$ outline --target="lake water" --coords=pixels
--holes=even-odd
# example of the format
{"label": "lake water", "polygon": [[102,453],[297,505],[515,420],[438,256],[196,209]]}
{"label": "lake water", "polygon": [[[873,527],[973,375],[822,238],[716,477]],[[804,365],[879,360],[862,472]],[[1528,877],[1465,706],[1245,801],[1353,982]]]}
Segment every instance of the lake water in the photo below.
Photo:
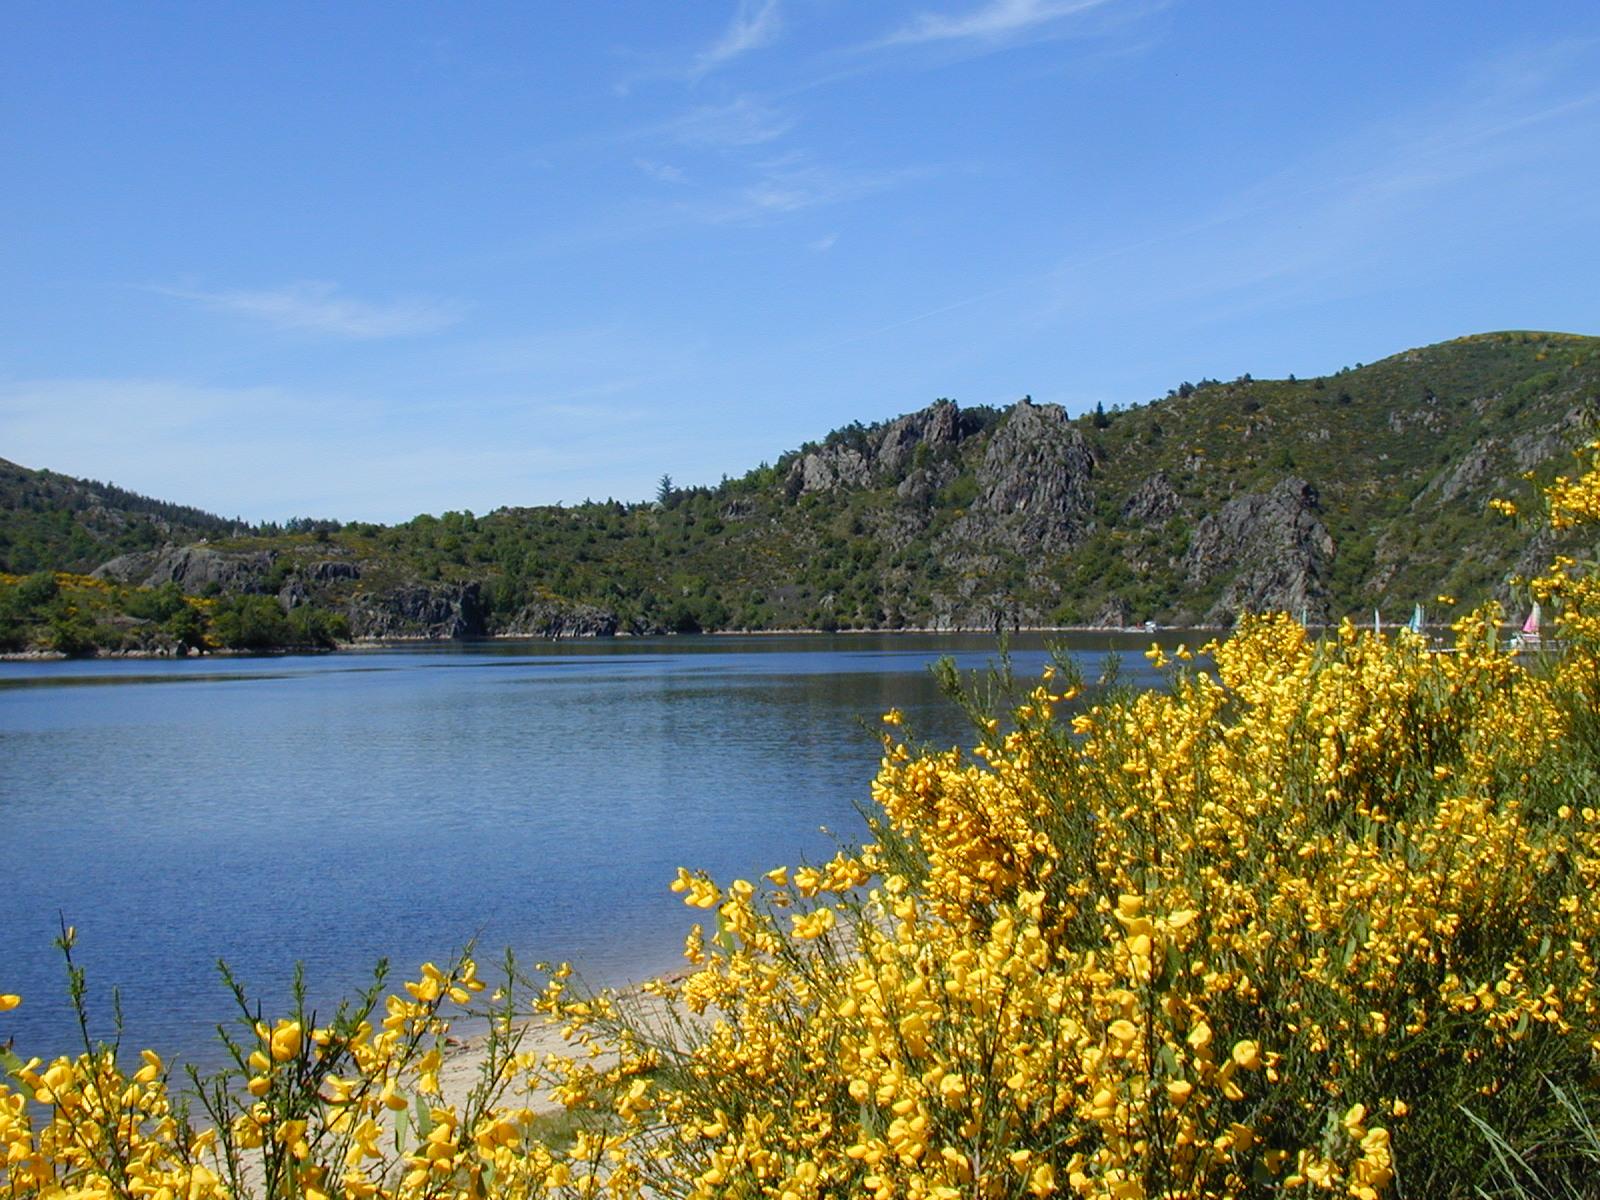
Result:
{"label": "lake water", "polygon": [[[214,964],[222,957],[271,1011],[283,1003],[296,960],[304,963],[310,993],[324,1005],[363,983],[377,958],[388,957],[399,979],[477,938],[480,960],[571,960],[590,983],[620,984],[674,968],[693,914],[666,888],[679,865],[708,868],[719,880],[832,856],[834,837],[855,842],[879,753],[877,716],[898,705],[923,737],[940,744],[966,743],[961,718],[938,696],[927,665],[946,652],[971,669],[994,660],[994,640],[967,635],[643,638],[578,644],[504,642],[397,648],[318,657],[0,663],[0,839],[6,871],[0,894],[0,992],[22,992],[25,1004],[0,1018],[0,1041],[41,1057],[72,1048],[63,965],[52,943],[62,918],[76,926],[99,1034],[109,1033],[110,988],[120,991],[128,1043],[206,1064],[216,1062],[214,1023],[233,1017]],[[1090,680],[1116,648],[1128,683],[1150,682],[1141,636],[1093,634],[1064,639]],[[1019,637],[1012,648],[1020,676],[1034,674],[1047,658],[1040,638]]]}

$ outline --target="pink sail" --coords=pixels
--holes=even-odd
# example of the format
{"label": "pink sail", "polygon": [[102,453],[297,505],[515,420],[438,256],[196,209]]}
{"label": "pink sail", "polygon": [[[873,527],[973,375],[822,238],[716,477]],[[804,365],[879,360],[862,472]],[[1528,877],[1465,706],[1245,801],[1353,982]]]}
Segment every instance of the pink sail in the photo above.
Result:
{"label": "pink sail", "polygon": [[1541,610],[1539,603],[1535,602],[1522,628],[1522,634],[1536,636],[1540,633]]}

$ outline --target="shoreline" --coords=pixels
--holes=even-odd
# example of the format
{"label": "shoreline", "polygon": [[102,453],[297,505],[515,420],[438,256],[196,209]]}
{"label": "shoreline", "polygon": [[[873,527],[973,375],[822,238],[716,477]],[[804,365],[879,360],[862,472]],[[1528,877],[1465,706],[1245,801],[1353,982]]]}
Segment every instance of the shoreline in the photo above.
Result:
{"label": "shoreline", "polygon": [[[833,637],[958,635],[985,637],[1052,634],[1148,634],[1225,633],[1228,627],[1212,625],[1139,627],[1081,625],[1058,626],[1019,626],[996,633],[992,628],[919,626],[888,629],[737,629],[682,633],[635,634],[629,632],[549,638],[523,634],[493,634],[469,638],[397,637],[353,640],[333,647],[301,646],[253,650],[226,648],[186,653],[157,650],[112,650],[76,655],[48,649],[0,652],[0,663],[114,660],[162,660],[181,661],[220,658],[271,658],[368,652],[423,645],[443,646],[514,642],[549,644],[585,644],[665,638],[680,639],[753,637]],[[1326,629],[1332,626],[1314,625],[1311,629]]]}
{"label": "shoreline", "polygon": [[160,650],[118,650],[96,651],[90,654],[70,655],[60,651],[42,650],[9,651],[0,654],[0,662],[40,662],[118,660],[145,660],[196,661],[215,658],[270,658],[337,654],[353,646],[330,648],[309,645],[258,650],[223,648],[201,652],[179,653]]}
{"label": "shoreline", "polygon": [[[460,1108],[481,1078],[491,1036],[487,1029],[458,1036],[453,1028],[446,1034],[438,1076],[444,1103]],[[518,1019],[515,1025],[519,1054],[537,1054],[541,1060],[550,1055],[577,1054],[578,1050],[562,1036],[562,1022],[549,1020],[542,1014],[533,1013]],[[680,966],[651,977],[608,991],[645,1022],[653,1023],[665,1013],[668,1002],[645,989],[659,982],[677,983],[693,972],[693,967]],[[542,1090],[525,1098],[527,1108],[539,1114],[561,1111],[563,1106]],[[602,1067],[615,1059],[615,1051],[607,1049],[590,1063]]]}
{"label": "shoreline", "polygon": [[[491,634],[469,638],[399,637],[354,640],[332,647],[300,646],[253,650],[227,648],[185,653],[156,650],[116,650],[74,655],[48,649],[0,652],[0,663],[117,660],[160,660],[181,661],[223,658],[274,658],[362,653],[419,646],[464,646],[493,643],[587,644],[654,639],[818,637],[915,636],[949,635],[995,637],[1002,636],[1066,634],[1172,635],[1229,633],[1231,626],[1201,625],[1114,626],[1076,625],[1019,626],[997,632],[993,628],[909,626],[886,629],[736,629],[683,633],[636,634],[624,631],[608,635],[584,635],[551,638],[520,634]],[[1309,631],[1325,631],[1339,627],[1336,622],[1307,625]],[[1409,627],[1403,621],[1382,625],[1389,632]],[[1501,629],[1516,629],[1515,622],[1507,622]],[[1443,632],[1448,626],[1431,627]]]}

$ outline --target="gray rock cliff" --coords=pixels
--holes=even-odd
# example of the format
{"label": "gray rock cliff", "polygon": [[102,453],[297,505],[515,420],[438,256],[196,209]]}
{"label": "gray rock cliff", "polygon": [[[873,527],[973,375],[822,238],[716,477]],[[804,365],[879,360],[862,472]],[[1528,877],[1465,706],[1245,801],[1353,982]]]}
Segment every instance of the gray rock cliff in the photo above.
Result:
{"label": "gray rock cliff", "polygon": [[462,584],[414,584],[394,588],[384,592],[358,594],[350,599],[346,612],[352,637],[356,639],[449,639],[479,637],[485,633],[484,608],[479,583],[471,582]]}
{"label": "gray rock cliff", "polygon": [[195,595],[214,588],[231,593],[267,593],[270,589],[267,580],[276,558],[275,552],[225,553],[197,544],[122,555],[103,564],[93,572],[95,577],[121,583],[156,587],[168,582],[176,583],[186,594]]}
{"label": "gray rock cliff", "polygon": [[964,517],[950,530],[950,543],[981,543],[1027,553],[1061,553],[1077,545],[1089,527],[1093,503],[1092,479],[1095,463],[1092,449],[1059,405],[1035,405],[1023,399],[992,438],[977,473],[977,495]]}
{"label": "gray rock cliff", "polygon": [[1148,526],[1160,525],[1169,519],[1180,508],[1180,498],[1164,472],[1159,471],[1144,480],[1133,493],[1123,507],[1122,515],[1125,522]]}
{"label": "gray rock cliff", "polygon": [[839,487],[863,487],[871,481],[871,471],[867,459],[853,447],[835,446],[806,454],[796,461],[791,469],[788,481],[789,491],[799,494],[831,491]]}
{"label": "gray rock cliff", "polygon": [[1204,616],[1207,623],[1232,624],[1241,612],[1288,611],[1297,615],[1304,608],[1316,621],[1327,617],[1326,571],[1335,551],[1335,542],[1317,515],[1318,493],[1306,480],[1291,475],[1266,492],[1236,497],[1198,523],[1181,566],[1189,584],[1200,588],[1221,578],[1226,580],[1219,597]]}
{"label": "gray rock cliff", "polygon": [[960,439],[959,411],[953,402],[942,400],[920,411],[898,418],[886,427],[878,440],[874,454],[875,466],[881,477],[897,480],[903,478],[914,463],[917,447],[924,445],[934,449],[955,446]]}
{"label": "gray rock cliff", "polygon": [[790,496],[901,482],[918,462],[918,449],[927,446],[929,453],[956,446],[964,436],[960,410],[952,401],[940,400],[920,411],[900,417],[878,431],[860,432],[854,443],[838,442],[809,451],[793,461],[784,487]]}
{"label": "gray rock cliff", "polygon": [[616,633],[619,623],[615,613],[593,605],[550,599],[527,605],[506,622],[497,625],[493,631],[499,636],[551,639],[610,637]]}

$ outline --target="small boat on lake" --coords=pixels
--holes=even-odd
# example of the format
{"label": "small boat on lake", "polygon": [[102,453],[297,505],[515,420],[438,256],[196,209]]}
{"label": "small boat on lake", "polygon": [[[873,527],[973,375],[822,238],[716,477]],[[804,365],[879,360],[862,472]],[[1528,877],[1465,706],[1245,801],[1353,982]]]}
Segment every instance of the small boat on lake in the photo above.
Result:
{"label": "small boat on lake", "polygon": [[1407,625],[1409,631],[1420,636],[1424,634],[1425,618],[1423,606],[1418,602],[1414,607],[1413,615]]}
{"label": "small boat on lake", "polygon": [[1539,650],[1549,648],[1549,643],[1542,635],[1541,629],[1542,617],[1541,605],[1538,601],[1534,601],[1520,632],[1511,639],[1511,648],[1518,652]]}

